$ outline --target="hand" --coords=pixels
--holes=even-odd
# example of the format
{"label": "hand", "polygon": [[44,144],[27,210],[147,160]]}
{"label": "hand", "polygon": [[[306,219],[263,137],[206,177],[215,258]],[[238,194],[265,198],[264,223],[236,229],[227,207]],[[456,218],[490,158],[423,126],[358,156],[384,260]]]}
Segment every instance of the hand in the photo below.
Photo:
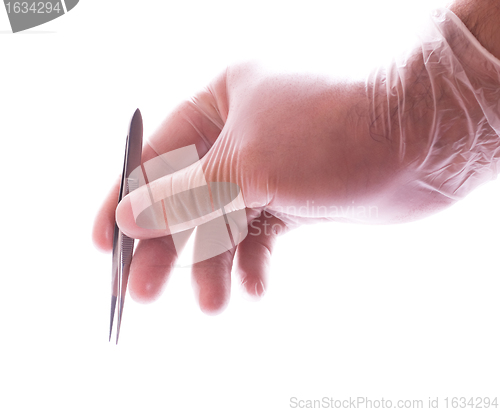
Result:
{"label": "hand", "polygon": [[[363,200],[364,196],[360,189],[366,170],[355,171],[345,167],[346,158],[364,157],[377,144],[365,133],[365,143],[358,146],[346,139],[356,121],[351,107],[363,99],[363,84],[352,84],[349,88],[330,79],[309,75],[271,73],[253,63],[230,68],[213,81],[206,89],[178,107],[149,140],[143,151],[143,163],[163,153],[194,144],[201,159],[200,165],[208,182],[234,182],[241,188],[249,224],[248,235],[236,248],[202,262],[194,264],[192,270],[201,309],[209,313],[219,312],[228,302],[231,270],[235,253],[237,257],[237,270],[247,292],[258,298],[266,289],[270,256],[277,236],[287,231],[289,227],[306,221],[327,220],[343,214],[341,209],[350,210],[353,199]],[[137,248],[131,269],[129,284],[131,296],[139,301],[150,301],[159,295],[176,260],[176,251],[169,230],[144,229],[137,225],[130,206],[130,197],[147,195],[139,189],[121,202],[116,213],[119,227],[129,236],[142,239]],[[115,186],[97,217],[94,232],[95,243],[105,251],[111,248],[117,193]],[[172,185],[166,180],[187,180],[196,170],[189,168],[153,182],[150,187],[153,192]],[[389,147],[378,148],[379,155],[370,157],[373,166],[377,167],[387,159]],[[391,178],[389,172],[379,169],[379,181]],[[321,210],[320,206],[336,206],[339,211]]]}
{"label": "hand", "polygon": [[[172,113],[144,147],[143,162],[180,148],[194,144],[201,160],[193,166],[159,179],[127,196],[116,209],[116,221],[123,232],[132,237],[141,239],[134,256],[129,282],[131,296],[140,301],[151,301],[160,295],[177,256],[170,227],[147,229],[137,224],[132,205],[144,203],[151,192],[156,199],[165,198],[186,188],[202,174],[207,182],[230,182],[240,186],[242,197],[228,212],[244,208],[248,221],[248,235],[234,248],[192,266],[193,282],[201,309],[207,313],[219,313],[228,303],[233,257],[241,280],[250,296],[261,297],[266,288],[270,258],[277,236],[293,226],[314,221],[343,221],[373,223],[405,222],[426,216],[452,204],[482,182],[492,177],[499,139],[489,122],[499,120],[483,110],[498,85],[483,81],[495,71],[495,66],[470,42],[450,12],[441,14],[438,33],[432,33],[431,40],[410,52],[403,64],[397,62],[372,73],[365,82],[347,82],[320,75],[276,73],[248,63],[228,68],[203,91],[181,105]],[[96,245],[108,251],[111,247],[117,194],[116,187],[106,201],[96,220],[94,238]],[[457,77],[456,69],[463,60],[476,62],[466,67],[468,77]],[[196,209],[196,204],[185,204],[186,209]]]}

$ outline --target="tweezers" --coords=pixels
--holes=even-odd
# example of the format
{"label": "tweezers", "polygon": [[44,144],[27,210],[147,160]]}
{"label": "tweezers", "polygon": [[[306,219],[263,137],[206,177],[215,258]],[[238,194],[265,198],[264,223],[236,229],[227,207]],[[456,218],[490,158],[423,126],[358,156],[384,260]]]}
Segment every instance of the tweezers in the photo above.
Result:
{"label": "tweezers", "polygon": [[[110,324],[109,341],[111,341],[115,312],[117,312],[116,335],[116,345],[118,342],[123,310],[134,246],[134,240],[122,233],[115,222],[113,241],[111,295],[111,305]],[[132,116],[126,141],[124,161],[119,193],[118,203],[129,193],[137,188],[139,185],[138,179],[131,179],[130,175],[133,170],[141,166],[141,162],[143,129],[142,117],[138,108]]]}

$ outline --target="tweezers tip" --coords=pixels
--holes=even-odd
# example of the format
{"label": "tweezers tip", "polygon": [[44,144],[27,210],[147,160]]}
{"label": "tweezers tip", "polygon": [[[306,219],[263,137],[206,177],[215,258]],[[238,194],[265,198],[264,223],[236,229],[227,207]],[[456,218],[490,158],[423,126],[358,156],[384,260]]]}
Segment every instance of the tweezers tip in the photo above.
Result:
{"label": "tweezers tip", "polygon": [[116,332],[116,340],[115,344],[117,345],[118,343],[120,332],[121,320],[122,319],[118,320]]}
{"label": "tweezers tip", "polygon": [[109,341],[110,343],[111,339],[113,328],[113,324],[115,312],[117,297],[113,295],[112,294],[111,300],[111,304],[110,323],[109,337]]}

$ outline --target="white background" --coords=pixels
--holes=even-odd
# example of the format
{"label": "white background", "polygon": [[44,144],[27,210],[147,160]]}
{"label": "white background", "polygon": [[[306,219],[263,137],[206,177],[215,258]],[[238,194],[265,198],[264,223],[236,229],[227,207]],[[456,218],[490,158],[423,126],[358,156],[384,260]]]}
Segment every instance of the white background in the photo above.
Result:
{"label": "white background", "polygon": [[453,208],[420,222],[399,226],[377,227],[334,224],[302,228],[283,237],[276,250],[268,293],[260,303],[244,301],[236,282],[229,308],[217,318],[203,315],[195,305],[187,269],[176,271],[159,302],[144,307],[127,298],[119,346],[108,343],[111,257],[95,251],[90,240],[93,217],[103,197],[121,169],[127,123],[135,107],[142,109],[146,138],[177,103],[201,88],[231,61],[250,58],[298,62],[341,73],[363,73],[409,43],[414,32],[437,1],[238,1],[112,1],[82,0],[68,15],[23,33],[11,34],[5,10],[0,9],[0,97],[1,187],[0,366],[0,411],[140,410],[145,411],[292,411],[290,398],[307,399],[362,397],[391,400],[441,398],[457,396],[500,396],[500,256],[499,182],[488,183]]}

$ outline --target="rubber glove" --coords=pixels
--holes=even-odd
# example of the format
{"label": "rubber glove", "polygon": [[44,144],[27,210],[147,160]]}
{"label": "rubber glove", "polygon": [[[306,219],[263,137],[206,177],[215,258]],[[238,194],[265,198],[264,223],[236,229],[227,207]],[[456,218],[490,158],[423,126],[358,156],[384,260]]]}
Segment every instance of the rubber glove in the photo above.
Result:
{"label": "rubber glove", "polygon": [[[218,313],[228,303],[233,260],[236,256],[236,269],[247,292],[257,298],[265,292],[271,254],[277,236],[292,227],[309,222],[336,221],[382,224],[405,222],[425,217],[454,203],[480,184],[496,177],[499,157],[500,109],[500,61],[483,48],[456,16],[450,10],[443,9],[435,12],[420,42],[405,55],[370,73],[364,81],[343,80],[319,74],[275,72],[254,63],[245,63],[229,67],[204,90],[178,107],[149,140],[143,151],[143,163],[179,150],[195,149],[197,155],[191,165],[150,182],[123,199],[116,209],[116,220],[123,233],[142,240],[136,250],[131,270],[130,294],[139,301],[151,301],[159,295],[177,258],[180,242],[174,242],[175,233],[182,233],[211,220],[224,218],[232,237],[230,246],[223,246],[223,253],[192,264],[193,284],[201,309],[207,313]],[[110,249],[116,202],[116,191],[109,196],[96,220],[93,239],[102,249]],[[247,230],[239,219],[230,217],[245,210]],[[225,191],[210,190],[218,183],[228,183]],[[199,187],[209,188],[197,194]]]}

